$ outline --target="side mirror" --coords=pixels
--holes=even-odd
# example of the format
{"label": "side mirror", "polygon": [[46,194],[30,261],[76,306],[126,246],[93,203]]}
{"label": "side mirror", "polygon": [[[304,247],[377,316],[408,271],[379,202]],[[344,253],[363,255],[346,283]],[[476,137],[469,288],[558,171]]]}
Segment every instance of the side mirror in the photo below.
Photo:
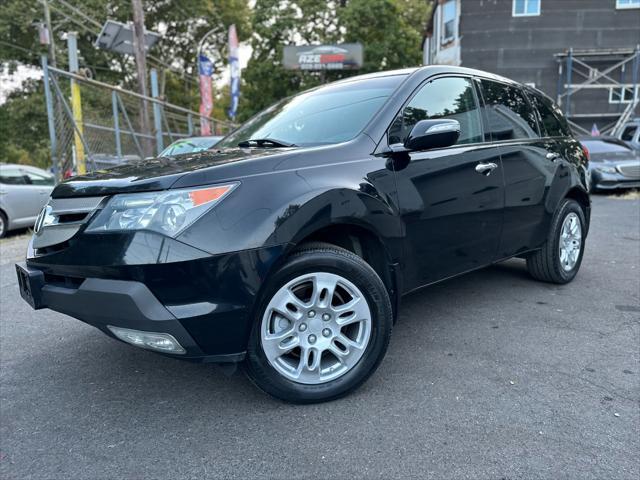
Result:
{"label": "side mirror", "polygon": [[434,120],[422,120],[416,123],[404,143],[404,147],[410,151],[416,151],[447,147],[455,144],[460,136],[461,129],[458,121],[451,119],[436,119]]}

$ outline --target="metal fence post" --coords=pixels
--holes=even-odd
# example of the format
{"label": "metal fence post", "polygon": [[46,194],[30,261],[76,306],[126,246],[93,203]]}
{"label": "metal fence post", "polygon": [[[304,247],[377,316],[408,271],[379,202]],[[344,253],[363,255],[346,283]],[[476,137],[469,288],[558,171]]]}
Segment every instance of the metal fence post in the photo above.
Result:
{"label": "metal fence post", "polygon": [[[162,116],[161,105],[157,102],[153,102],[153,111],[156,142],[156,151],[158,155],[164,150],[162,124]],[[150,74],[152,97],[157,100],[159,97],[159,93],[157,71],[156,69],[151,69]]]}
{"label": "metal fence post", "polygon": [[191,114],[188,114],[187,117],[188,130],[188,134],[189,136],[193,136],[193,118]]}
{"label": "metal fence post", "polygon": [[632,103],[638,100],[640,96],[639,85],[638,86],[639,77],[638,79],[639,74],[640,64],[640,45],[638,45],[635,50],[632,65],[632,78],[633,88]]}
{"label": "metal fence post", "polygon": [[116,155],[121,159],[123,158],[122,151],[120,131],[117,92],[112,90],[112,107],[115,135]]}
{"label": "metal fence post", "polygon": [[60,181],[61,178],[59,170],[59,166],[57,150],[57,136],[56,138],[54,111],[53,101],[50,88],[49,78],[48,61],[46,55],[41,55],[41,62],[43,70],[43,77],[47,115],[48,126],[50,141],[51,155],[53,171],[56,181]]}
{"label": "metal fence post", "polygon": [[136,133],[130,120],[128,115],[124,104],[119,96],[116,96],[121,111],[126,122],[133,141],[135,145],[141,160],[145,158],[144,153],[140,144],[137,138]]}
{"label": "metal fence post", "polygon": [[92,164],[95,170],[96,166],[92,156],[90,154],[90,150],[81,131],[79,127],[76,123],[71,109],[65,100],[61,89],[54,77],[50,77],[53,85],[56,91],[57,96],[63,107],[73,127],[75,134],[75,140],[79,140],[83,148],[83,152],[85,151],[89,153],[89,158],[92,162]]}
{"label": "metal fence post", "polygon": [[[77,128],[75,134],[75,145],[77,169],[77,173],[81,175],[86,173],[85,153],[84,144],[84,140],[80,138],[84,136],[80,88],[76,80],[70,79],[71,87],[71,102],[73,114],[73,118]],[[77,48],[77,34],[69,31],[67,40],[68,44],[69,66],[69,71],[76,74],[78,73],[79,67]]]}
{"label": "metal fence post", "polygon": [[565,114],[566,118],[570,116],[570,105],[572,88],[571,84],[572,80],[572,66],[573,60],[572,56],[573,54],[573,50],[574,49],[570,48],[568,53],[566,62],[567,62],[566,68],[567,88],[566,95]]}

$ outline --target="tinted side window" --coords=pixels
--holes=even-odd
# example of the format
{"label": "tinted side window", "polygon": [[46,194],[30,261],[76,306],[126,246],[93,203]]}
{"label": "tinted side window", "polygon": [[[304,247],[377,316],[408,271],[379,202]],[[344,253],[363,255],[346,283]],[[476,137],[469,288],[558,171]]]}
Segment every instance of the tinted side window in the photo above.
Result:
{"label": "tinted side window", "polygon": [[565,136],[570,135],[570,130],[559,109],[555,104],[539,95],[533,94],[529,96],[539,113],[543,135],[552,137],[557,136]]}
{"label": "tinted side window", "polygon": [[465,78],[454,77],[456,78],[440,78],[430,81],[424,85],[405,107],[392,124],[389,131],[389,144],[403,143],[413,127],[418,121],[428,119],[454,119],[460,123],[461,131],[458,144],[482,142],[482,131],[480,115],[471,81]]}
{"label": "tinted side window", "polygon": [[627,141],[632,141],[637,128],[636,126],[629,126],[624,129],[624,130],[621,136],[621,139]]}
{"label": "tinted side window", "polygon": [[56,183],[53,176],[39,174],[39,173],[28,171],[23,172],[27,177],[30,184],[42,186],[52,186]]}
{"label": "tinted side window", "polygon": [[506,140],[534,138],[538,137],[538,129],[535,112],[519,88],[501,83],[488,80],[481,80],[482,89],[486,107],[487,128],[492,136],[493,140]]}
{"label": "tinted side window", "polygon": [[28,178],[21,170],[14,168],[4,168],[0,170],[0,183],[11,185],[24,185],[29,183]]}

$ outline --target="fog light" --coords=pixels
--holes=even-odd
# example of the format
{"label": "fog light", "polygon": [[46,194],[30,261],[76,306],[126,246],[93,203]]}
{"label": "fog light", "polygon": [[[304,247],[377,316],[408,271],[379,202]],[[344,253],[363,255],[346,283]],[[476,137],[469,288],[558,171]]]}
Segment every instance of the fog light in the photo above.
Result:
{"label": "fog light", "polygon": [[150,332],[127,329],[108,325],[107,328],[119,339],[132,345],[140,347],[168,353],[179,354],[184,354],[187,352],[172,335],[166,333]]}

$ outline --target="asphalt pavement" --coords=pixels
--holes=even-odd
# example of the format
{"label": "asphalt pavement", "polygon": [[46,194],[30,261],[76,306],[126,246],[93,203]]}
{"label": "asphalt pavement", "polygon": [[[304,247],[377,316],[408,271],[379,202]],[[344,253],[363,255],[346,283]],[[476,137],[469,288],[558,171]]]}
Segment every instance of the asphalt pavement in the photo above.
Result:
{"label": "asphalt pavement", "polygon": [[33,311],[19,297],[13,264],[23,257],[28,236],[22,234],[0,241],[0,479],[220,478],[412,478],[526,479],[531,478],[640,479],[640,200],[594,197],[592,224],[582,268],[575,281],[562,287],[530,280],[522,260],[514,260],[433,286],[405,298],[387,356],[378,371],[363,387],[349,397],[326,404],[296,407],[273,399],[258,391],[241,372],[217,366],[189,364],[127,346],[76,320],[48,310]]}

